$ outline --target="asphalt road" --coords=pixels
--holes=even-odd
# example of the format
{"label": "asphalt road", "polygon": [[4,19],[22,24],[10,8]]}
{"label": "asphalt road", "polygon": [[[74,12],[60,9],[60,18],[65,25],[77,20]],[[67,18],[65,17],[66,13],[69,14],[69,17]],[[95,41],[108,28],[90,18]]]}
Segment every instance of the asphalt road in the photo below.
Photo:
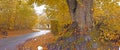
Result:
{"label": "asphalt road", "polygon": [[49,30],[41,30],[40,32],[36,32],[32,33],[19,36],[8,38],[0,39],[0,50],[17,50],[17,45],[24,43],[26,40],[37,37],[38,36],[40,36],[49,32],[51,31]]}

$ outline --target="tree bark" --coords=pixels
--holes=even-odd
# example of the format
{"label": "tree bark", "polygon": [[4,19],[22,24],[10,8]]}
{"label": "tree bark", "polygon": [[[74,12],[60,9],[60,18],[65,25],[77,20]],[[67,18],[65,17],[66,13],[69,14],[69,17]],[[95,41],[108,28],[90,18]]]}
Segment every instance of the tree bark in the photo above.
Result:
{"label": "tree bark", "polygon": [[80,28],[80,30],[83,34],[87,34],[88,30],[90,30],[90,29],[92,26],[93,20],[92,19],[93,11],[92,13],[93,0],[67,0],[67,2],[71,16],[73,21],[77,23],[79,28]]}

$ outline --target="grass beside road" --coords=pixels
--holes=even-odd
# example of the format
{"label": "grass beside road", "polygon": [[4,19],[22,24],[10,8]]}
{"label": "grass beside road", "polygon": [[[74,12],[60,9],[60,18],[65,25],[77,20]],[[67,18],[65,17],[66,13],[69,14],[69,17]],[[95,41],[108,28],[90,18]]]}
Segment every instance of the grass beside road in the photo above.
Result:
{"label": "grass beside road", "polygon": [[38,46],[42,46],[43,48],[43,50],[47,50],[47,44],[54,42],[55,38],[55,37],[52,33],[48,33],[46,34],[32,39],[27,40],[25,43],[21,44],[18,46],[19,50],[39,50],[37,48]]}
{"label": "grass beside road", "polygon": [[[30,29],[24,29],[22,30],[15,30],[7,31],[7,33],[8,33],[6,38],[17,36],[26,34],[34,32],[34,30]],[[6,36],[1,33],[3,32],[0,32],[0,39],[5,37]]]}

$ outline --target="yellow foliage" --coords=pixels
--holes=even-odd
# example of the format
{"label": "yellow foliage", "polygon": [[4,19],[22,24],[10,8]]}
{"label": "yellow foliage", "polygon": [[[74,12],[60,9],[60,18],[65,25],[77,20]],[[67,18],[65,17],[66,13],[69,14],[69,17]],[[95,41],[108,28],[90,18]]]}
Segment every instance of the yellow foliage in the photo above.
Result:
{"label": "yellow foliage", "polygon": [[94,9],[93,7],[94,11],[94,15],[93,16],[95,17],[93,17],[95,21],[94,25],[96,29],[98,35],[99,34],[100,34],[99,38],[104,40],[105,42],[108,41],[106,42],[118,43],[120,36],[120,19],[119,21],[120,17],[120,13],[119,10],[120,12],[120,7],[117,3],[118,1],[111,2],[113,1],[111,0],[97,0],[99,1],[95,1],[94,4]]}
{"label": "yellow foliage", "polygon": [[22,28],[20,29],[27,28],[31,28],[35,25],[36,21],[37,18],[35,13],[34,12],[33,8],[29,5],[28,5],[26,0],[20,0],[22,1],[14,0],[10,1],[12,0],[0,0],[0,28],[5,29],[17,29]]}

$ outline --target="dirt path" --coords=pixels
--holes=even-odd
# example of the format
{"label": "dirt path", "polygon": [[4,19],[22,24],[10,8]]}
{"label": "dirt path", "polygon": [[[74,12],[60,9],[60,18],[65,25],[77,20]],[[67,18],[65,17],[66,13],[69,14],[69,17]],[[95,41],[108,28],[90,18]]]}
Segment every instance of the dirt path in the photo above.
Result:
{"label": "dirt path", "polygon": [[17,46],[20,44],[24,43],[26,40],[40,36],[45,34],[51,31],[49,30],[42,30],[39,32],[37,32],[26,34],[19,36],[8,38],[0,39],[0,50],[18,50]]}
{"label": "dirt path", "polygon": [[38,45],[39,46],[42,46],[43,48],[43,50],[47,50],[47,44],[52,43],[50,42],[54,42],[54,38],[56,38],[52,35],[54,34],[49,33],[44,35],[43,35],[29,40],[24,43],[25,44],[19,45],[19,50],[28,50],[26,49],[31,50],[37,50]]}

